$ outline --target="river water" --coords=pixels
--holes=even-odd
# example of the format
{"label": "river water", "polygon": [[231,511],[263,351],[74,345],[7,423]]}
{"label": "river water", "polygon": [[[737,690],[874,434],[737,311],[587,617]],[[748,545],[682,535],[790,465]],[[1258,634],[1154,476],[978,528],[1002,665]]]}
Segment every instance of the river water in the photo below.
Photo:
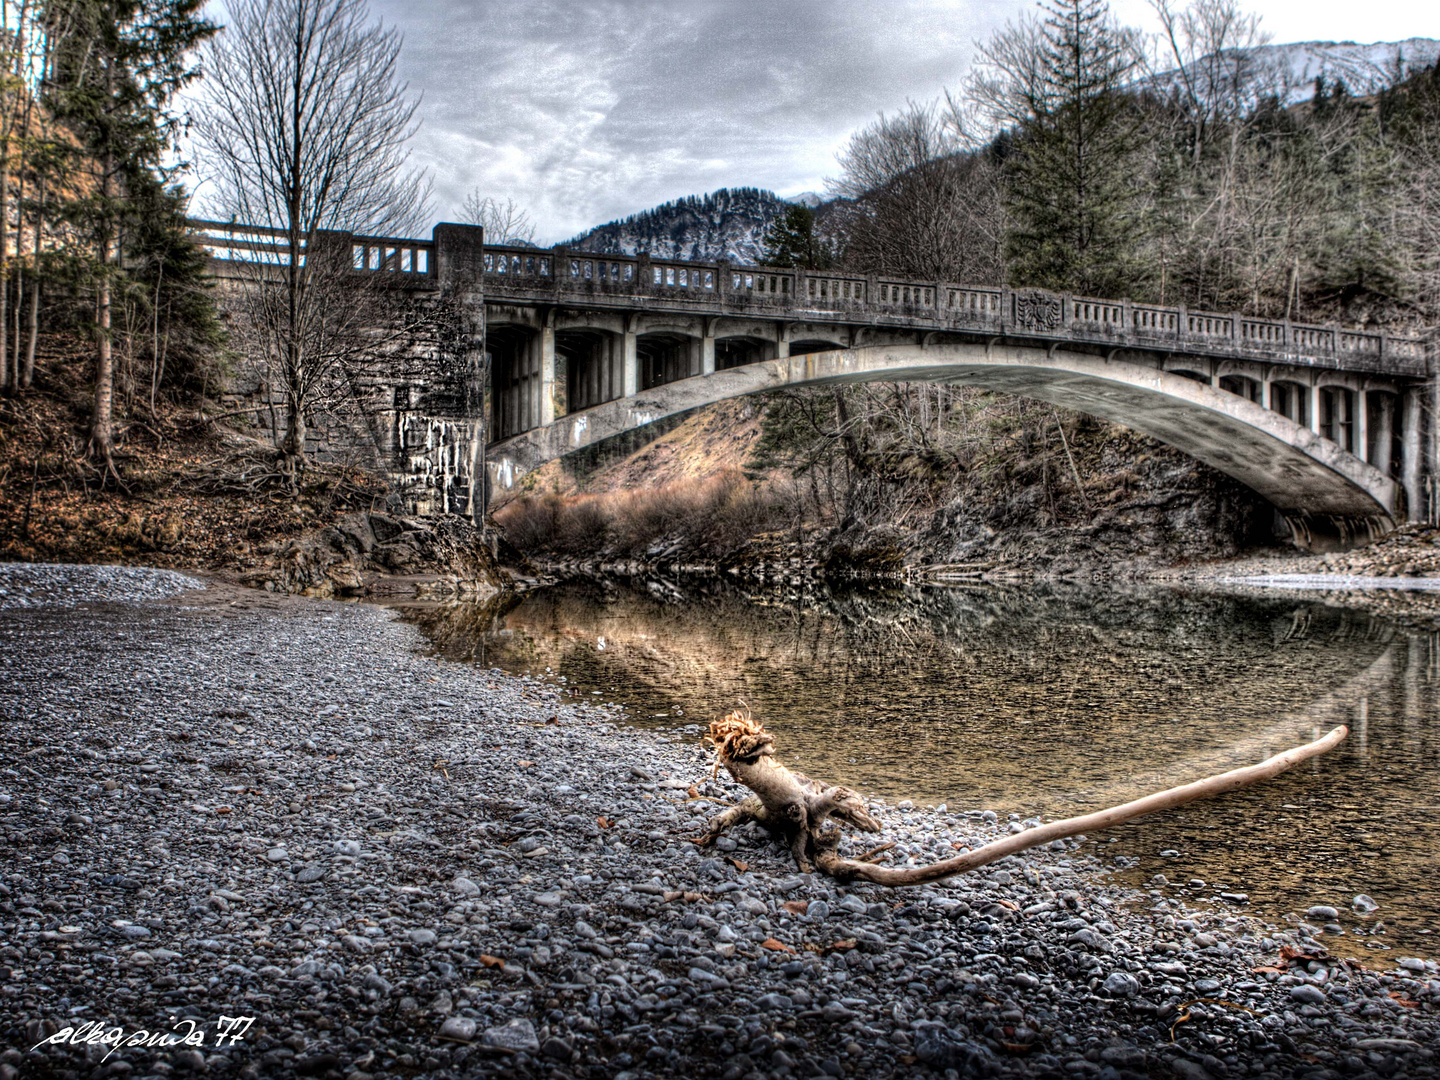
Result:
{"label": "river water", "polygon": [[[1319,904],[1339,908],[1342,933],[1324,937],[1332,951],[1383,964],[1399,956],[1440,952],[1440,638],[1292,595],[1269,600],[1149,591],[933,588],[808,595],[790,600],[750,596],[717,582],[623,584],[585,580],[538,590],[502,607],[451,606],[413,613],[440,653],[453,659],[555,679],[579,699],[622,703],[634,724],[699,736],[704,725],[743,700],[776,736],[776,751],[788,765],[886,799],[1048,819],[1078,814],[1261,759],[1345,722],[1352,736],[1333,752],[1263,785],[1131,823],[1091,838],[1091,848],[1127,882],[1195,903],[1246,911],[1276,922]],[[1351,906],[1359,893],[1375,899],[1379,910],[1361,916]],[[1219,899],[1221,892],[1248,894],[1245,905]]]}

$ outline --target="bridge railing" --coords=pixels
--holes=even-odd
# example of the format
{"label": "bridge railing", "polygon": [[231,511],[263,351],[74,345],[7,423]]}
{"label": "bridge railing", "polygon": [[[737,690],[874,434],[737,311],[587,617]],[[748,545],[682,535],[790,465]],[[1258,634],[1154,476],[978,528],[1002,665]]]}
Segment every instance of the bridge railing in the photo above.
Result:
{"label": "bridge railing", "polygon": [[[496,294],[558,293],[623,303],[650,296],[689,308],[839,321],[860,320],[879,326],[917,326],[933,330],[980,331],[1175,349],[1190,345],[1280,362],[1291,359],[1311,365],[1371,368],[1401,374],[1425,375],[1426,348],[1419,338],[1319,325],[1023,289],[835,272],[810,272],[780,268],[501,245],[485,245],[481,259],[485,289]],[[434,241],[325,232],[316,239],[349,247],[355,272],[395,274],[396,284],[433,288],[439,273]],[[198,219],[190,224],[218,262],[287,266],[289,247],[283,230]]]}
{"label": "bridge railing", "polygon": [[649,296],[743,312],[785,313],[797,318],[861,318],[873,322],[921,320],[937,329],[980,330],[1113,341],[1117,345],[1172,347],[1189,344],[1276,360],[1294,358],[1309,363],[1399,367],[1423,374],[1425,351],[1420,339],[1318,325],[1050,292],[834,272],[807,272],[780,268],[553,250],[486,247],[486,287],[531,286],[544,281],[553,290],[620,299]]}
{"label": "bridge railing", "polygon": [[[350,252],[350,264],[356,272],[395,274],[403,281],[429,281],[436,273],[433,241],[367,236],[337,231],[320,231],[315,238],[317,248],[322,243]],[[265,267],[284,267],[291,263],[289,234],[281,229],[191,218],[188,223],[198,242],[217,262]],[[302,266],[309,246],[302,237],[300,245]]]}

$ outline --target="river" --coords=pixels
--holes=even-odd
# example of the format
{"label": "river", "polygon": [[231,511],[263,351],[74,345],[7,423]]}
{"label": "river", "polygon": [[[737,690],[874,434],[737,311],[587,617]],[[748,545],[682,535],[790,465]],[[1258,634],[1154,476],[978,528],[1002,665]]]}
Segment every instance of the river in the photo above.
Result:
{"label": "river", "polygon": [[[918,588],[754,597],[720,582],[575,581],[527,593],[518,603],[418,609],[411,614],[443,656],[555,680],[576,697],[623,704],[633,723],[698,738],[709,720],[744,701],[775,735],[777,752],[791,766],[889,800],[1048,819],[1082,813],[1262,758],[1345,722],[1353,733],[1336,751],[1268,783],[1091,836],[1090,847],[1130,885],[1279,922],[1320,904],[1336,907],[1343,933],[1325,935],[1332,951],[1385,964],[1402,955],[1436,956],[1440,945],[1440,637],[1290,595],[1265,600],[1153,590]],[[1379,907],[1363,915],[1351,907],[1362,893]],[[1219,898],[1222,892],[1249,896],[1245,904]]]}

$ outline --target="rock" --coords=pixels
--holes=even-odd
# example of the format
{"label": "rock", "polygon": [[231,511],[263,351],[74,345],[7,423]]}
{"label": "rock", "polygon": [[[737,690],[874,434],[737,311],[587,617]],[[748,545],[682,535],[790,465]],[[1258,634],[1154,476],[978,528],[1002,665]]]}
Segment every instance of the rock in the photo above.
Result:
{"label": "rock", "polygon": [[1184,1058],[1176,1058],[1171,1066],[1173,1073],[1182,1080],[1213,1080],[1212,1074],[1199,1064]]}
{"label": "rock", "polygon": [[1110,995],[1118,997],[1130,997],[1139,993],[1140,983],[1134,976],[1124,972],[1117,971],[1110,974],[1106,979],[1102,988]]}
{"label": "rock", "polygon": [[344,935],[341,940],[345,947],[350,950],[357,953],[368,953],[372,951],[372,945],[367,939],[354,935]]}
{"label": "rock", "polygon": [[476,1020],[464,1017],[452,1016],[445,1020],[438,1033],[439,1038],[459,1042],[468,1043],[473,1040],[477,1027]]}
{"label": "rock", "polygon": [[1308,983],[1301,983],[1290,988],[1290,996],[1292,1000],[1305,1004],[1320,1005],[1326,1003],[1326,995],[1320,988]]}
{"label": "rock", "polygon": [[914,1036],[914,1050],[916,1058],[938,1071],[953,1069],[966,1077],[991,1075],[996,1069],[996,1062],[988,1048],[968,1041],[961,1035],[936,1022],[928,1022],[920,1025]]}
{"label": "rock", "polygon": [[471,897],[478,896],[481,891],[478,885],[470,879],[463,877],[457,877],[452,881],[450,886],[453,892],[462,897]]}
{"label": "rock", "polygon": [[277,847],[267,850],[266,857],[268,861],[277,863],[288,860],[289,856],[287,851],[282,847]]}
{"label": "rock", "polygon": [[327,873],[326,867],[319,863],[309,863],[296,874],[296,881],[300,883],[312,883],[321,880]]}
{"label": "rock", "polygon": [[541,1048],[533,1025],[528,1019],[516,1018],[501,1026],[486,1029],[483,1035],[483,1041],[485,1045],[516,1052],[535,1053]]}
{"label": "rock", "polygon": [[1339,912],[1336,908],[1322,905],[1317,905],[1309,908],[1306,913],[1307,918],[1327,922],[1333,922],[1339,918]]}
{"label": "rock", "polygon": [[434,944],[438,937],[433,930],[423,929],[412,929],[408,935],[410,942],[418,946],[428,946]]}
{"label": "rock", "polygon": [[555,1060],[568,1062],[573,1055],[573,1049],[570,1043],[561,1038],[552,1036],[546,1040],[541,1048],[541,1052],[547,1057]]}
{"label": "rock", "polygon": [[1372,898],[1365,894],[1359,894],[1354,897],[1351,903],[1352,910],[1358,913],[1367,914],[1378,910],[1379,906]]}

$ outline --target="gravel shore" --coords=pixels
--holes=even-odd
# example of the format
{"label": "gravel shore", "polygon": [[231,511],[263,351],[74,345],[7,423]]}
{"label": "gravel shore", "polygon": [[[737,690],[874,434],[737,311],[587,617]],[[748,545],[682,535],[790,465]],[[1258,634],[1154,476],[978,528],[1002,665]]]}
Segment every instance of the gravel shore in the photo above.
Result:
{"label": "gravel shore", "polygon": [[[944,885],[895,891],[796,874],[786,854],[752,831],[704,852],[690,842],[715,803],[686,800],[690,786],[717,800],[736,795],[697,745],[638,733],[606,706],[561,702],[555,686],[429,658],[419,633],[381,608],[279,598],[220,585],[193,591],[179,575],[101,567],[0,569],[0,1080],[58,1076],[612,1077],[1025,1076],[1122,1077],[1440,1077],[1440,976],[1433,961],[1410,959],[1383,973],[1327,957],[1322,926],[1338,914],[1320,907],[1281,929],[1248,917],[1238,894],[1202,910],[1116,886],[1098,863],[1064,841]],[[921,808],[876,806],[892,855],[922,863],[1030,824],[974,808]],[[114,1052],[100,1037],[119,1028],[127,1044]]]}

